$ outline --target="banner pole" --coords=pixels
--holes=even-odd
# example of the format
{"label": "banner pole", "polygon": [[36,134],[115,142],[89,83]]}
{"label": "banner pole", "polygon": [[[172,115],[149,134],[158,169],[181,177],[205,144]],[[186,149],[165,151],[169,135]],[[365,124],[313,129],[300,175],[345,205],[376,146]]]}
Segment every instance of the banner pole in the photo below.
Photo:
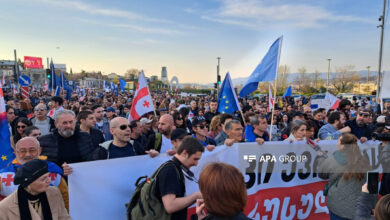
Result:
{"label": "banner pole", "polygon": [[243,114],[242,110],[240,110],[240,113],[244,123],[246,126],[246,121]]}
{"label": "banner pole", "polygon": [[272,139],[273,123],[274,114],[275,108],[275,104],[277,96],[276,94],[277,90],[277,73],[276,75],[274,85],[274,95],[275,93],[274,97],[275,97],[273,102],[272,109],[271,117],[270,132],[269,137],[270,135],[270,142]]}

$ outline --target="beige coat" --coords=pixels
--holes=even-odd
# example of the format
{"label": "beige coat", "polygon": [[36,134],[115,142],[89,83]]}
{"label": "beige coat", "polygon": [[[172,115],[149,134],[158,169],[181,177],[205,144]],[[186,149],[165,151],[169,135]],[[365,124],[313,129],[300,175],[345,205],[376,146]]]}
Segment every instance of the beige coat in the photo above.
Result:
{"label": "beige coat", "polygon": [[[69,220],[71,219],[66,210],[64,204],[61,194],[57,187],[49,187],[46,192],[51,211],[53,220]],[[4,199],[0,203],[0,220],[19,220],[20,218],[19,206],[18,205],[17,190],[11,194]],[[39,214],[36,212],[31,204],[29,206],[30,212],[32,216],[32,220],[41,220],[42,213],[42,209],[39,210]]]}

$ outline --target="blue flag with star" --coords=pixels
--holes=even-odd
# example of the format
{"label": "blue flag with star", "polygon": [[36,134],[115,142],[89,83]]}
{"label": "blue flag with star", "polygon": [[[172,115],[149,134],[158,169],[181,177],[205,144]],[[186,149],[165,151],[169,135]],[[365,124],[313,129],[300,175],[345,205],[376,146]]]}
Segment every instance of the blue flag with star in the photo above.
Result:
{"label": "blue flag with star", "polygon": [[0,86],[0,144],[0,169],[4,168],[5,167],[12,162],[12,161],[15,157],[10,141],[10,132],[7,117],[6,109],[3,94],[2,88]]}
{"label": "blue flag with star", "polygon": [[222,84],[220,92],[218,96],[218,112],[223,113],[227,113],[231,114],[235,112],[236,111],[241,111],[241,109],[235,92],[229,72],[226,75],[224,80]]}

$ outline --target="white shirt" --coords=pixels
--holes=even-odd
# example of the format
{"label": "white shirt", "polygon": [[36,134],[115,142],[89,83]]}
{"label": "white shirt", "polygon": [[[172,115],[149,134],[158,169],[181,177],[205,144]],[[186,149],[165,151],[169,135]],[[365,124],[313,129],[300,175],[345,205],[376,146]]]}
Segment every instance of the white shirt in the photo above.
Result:
{"label": "white shirt", "polygon": [[162,142],[160,152],[160,154],[165,153],[169,150],[173,148],[173,146],[171,140],[164,135],[162,135]]}

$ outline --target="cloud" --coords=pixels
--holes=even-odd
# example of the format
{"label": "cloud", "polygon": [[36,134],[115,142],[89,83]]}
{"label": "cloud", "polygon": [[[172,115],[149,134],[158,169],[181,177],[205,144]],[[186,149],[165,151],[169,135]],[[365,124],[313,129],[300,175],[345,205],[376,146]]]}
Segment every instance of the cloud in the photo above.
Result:
{"label": "cloud", "polygon": [[267,5],[263,2],[252,0],[221,0],[222,5],[218,10],[210,13],[215,16],[202,16],[202,18],[208,20],[226,24],[236,25],[252,29],[262,29],[275,27],[278,28],[282,27],[297,28],[316,28],[324,26],[324,22],[347,22],[370,23],[374,23],[375,21],[360,17],[349,15],[338,15],[323,8],[318,6],[300,4],[296,5],[289,4],[271,5]]}
{"label": "cloud", "polygon": [[116,24],[100,22],[94,21],[96,20],[92,20],[81,18],[77,18],[76,20],[84,23],[94,25],[108,27],[120,29],[124,30],[128,30],[133,32],[149,34],[155,34],[166,35],[171,36],[186,35],[186,32],[169,28],[164,28],[148,27],[125,23],[120,24]]}
{"label": "cloud", "polygon": [[127,10],[123,10],[104,8],[95,7],[95,6],[78,1],[73,1],[53,0],[38,0],[45,3],[63,8],[66,8],[87,13],[93,15],[98,15],[112,17],[121,18],[125,18],[131,20],[136,20],[152,22],[163,23],[171,23],[173,22],[167,20],[148,17],[147,16],[132,12]]}

